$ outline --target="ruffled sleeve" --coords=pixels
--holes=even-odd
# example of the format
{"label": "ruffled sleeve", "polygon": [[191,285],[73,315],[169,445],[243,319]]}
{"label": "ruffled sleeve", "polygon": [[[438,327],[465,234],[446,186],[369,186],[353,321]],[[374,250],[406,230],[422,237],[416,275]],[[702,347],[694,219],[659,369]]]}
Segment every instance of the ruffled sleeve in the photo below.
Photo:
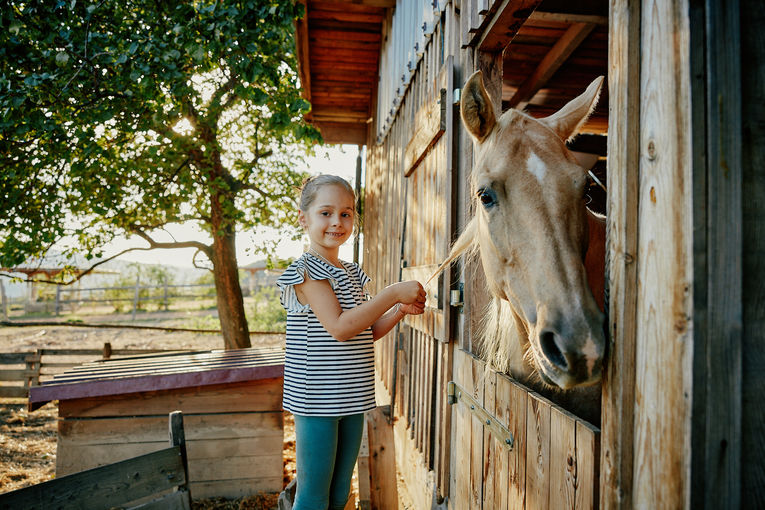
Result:
{"label": "ruffled sleeve", "polygon": [[292,263],[279,278],[276,283],[281,291],[280,301],[282,305],[288,312],[297,313],[304,313],[310,311],[310,306],[299,302],[295,291],[294,286],[303,283],[307,275],[313,280],[328,280],[334,291],[337,285],[337,279],[321,264],[313,263],[313,259],[309,259],[304,255]]}

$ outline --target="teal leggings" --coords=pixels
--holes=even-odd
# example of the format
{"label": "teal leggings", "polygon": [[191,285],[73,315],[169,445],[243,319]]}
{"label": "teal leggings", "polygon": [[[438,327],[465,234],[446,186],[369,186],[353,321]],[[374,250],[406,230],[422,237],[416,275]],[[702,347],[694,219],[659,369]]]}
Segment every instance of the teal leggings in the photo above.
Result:
{"label": "teal leggings", "polygon": [[298,416],[294,415],[296,438],[297,474],[297,491],[293,510],[343,510],[349,495],[352,475],[359,451],[363,431],[364,413],[346,416],[330,417]]}

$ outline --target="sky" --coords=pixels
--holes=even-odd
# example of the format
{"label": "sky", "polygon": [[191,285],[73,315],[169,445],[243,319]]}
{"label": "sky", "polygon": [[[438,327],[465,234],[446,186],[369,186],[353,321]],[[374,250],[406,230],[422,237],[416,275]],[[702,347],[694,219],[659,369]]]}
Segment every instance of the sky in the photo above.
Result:
{"label": "sky", "polygon": [[[314,157],[306,158],[304,170],[312,174],[333,174],[343,177],[355,187],[356,161],[359,147],[355,145],[344,145],[342,146],[326,146],[317,150]],[[184,267],[193,267],[192,258],[196,249],[154,250],[129,252],[118,258],[122,260],[153,264],[160,264]],[[262,244],[267,239],[276,239],[279,235],[275,232],[259,236],[240,231],[237,236],[237,259],[240,267],[264,258],[261,254],[253,253],[247,249]],[[174,225],[167,228],[169,234],[155,234],[156,241],[176,241],[197,240],[210,244],[211,240],[207,234],[189,225]],[[276,249],[276,255],[281,258],[298,257],[303,251],[303,245],[307,238],[303,241],[281,241]],[[105,257],[134,246],[146,246],[146,242],[134,236],[128,239],[121,239],[110,244],[105,251]],[[340,249],[340,259],[353,261],[353,243],[349,240]]]}

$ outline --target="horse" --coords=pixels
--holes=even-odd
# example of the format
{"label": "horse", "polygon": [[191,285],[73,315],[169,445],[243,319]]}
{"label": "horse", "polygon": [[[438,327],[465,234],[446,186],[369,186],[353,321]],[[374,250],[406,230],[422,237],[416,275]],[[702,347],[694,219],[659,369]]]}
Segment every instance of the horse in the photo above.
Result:
{"label": "horse", "polygon": [[582,94],[548,117],[538,119],[512,108],[497,118],[479,70],[469,78],[463,88],[460,104],[462,123],[475,142],[475,162],[470,179],[474,214],[440,266],[438,273],[461,254],[479,255],[486,278],[490,299],[478,336],[481,340],[480,355],[491,367],[512,377],[592,423],[600,423],[600,380],[606,347],[603,306],[605,244],[605,220],[586,208],[587,174],[567,148],[566,141],[574,137],[597,103],[604,77],[596,78]]}

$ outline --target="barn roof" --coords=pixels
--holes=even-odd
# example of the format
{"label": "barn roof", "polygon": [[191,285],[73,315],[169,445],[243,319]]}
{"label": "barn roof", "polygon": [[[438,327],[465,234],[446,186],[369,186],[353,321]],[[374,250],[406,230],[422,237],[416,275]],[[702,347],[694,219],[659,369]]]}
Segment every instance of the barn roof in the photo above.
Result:
{"label": "barn roof", "polygon": [[[523,108],[533,116],[546,116],[583,91],[594,78],[607,73],[608,2],[603,0],[541,0],[534,9],[507,10],[514,19],[496,20],[493,11],[508,2],[493,2],[488,12],[477,11],[471,19],[473,26],[467,27],[470,46],[486,48],[493,44],[492,38],[515,29],[515,36],[504,51],[503,94],[503,110],[510,107]],[[384,27],[396,4],[395,0],[304,0],[307,15],[297,23],[297,42],[299,66],[304,97],[312,103],[313,108],[307,119],[319,127],[327,143],[365,143],[377,93],[380,51],[385,36]],[[584,127],[584,132],[603,134],[607,131],[608,98],[605,89],[597,108]],[[466,2],[465,7],[476,6],[475,2]],[[527,0],[518,4],[535,4]],[[498,21],[501,26],[489,26]]]}
{"label": "barn roof", "polygon": [[395,6],[396,0],[342,0],[326,1],[302,0],[306,8],[306,15],[297,22],[297,36],[296,41],[300,75],[304,98],[311,102],[312,110],[305,118],[318,127],[327,143],[343,143],[364,144],[378,79],[378,66],[382,36],[382,30],[387,8]]}
{"label": "barn roof", "polygon": [[283,377],[284,350],[280,348],[249,348],[245,349],[153,354],[89,362],[56,376],[52,380],[30,388],[29,404],[33,410],[50,401],[96,397],[232,383]]}

